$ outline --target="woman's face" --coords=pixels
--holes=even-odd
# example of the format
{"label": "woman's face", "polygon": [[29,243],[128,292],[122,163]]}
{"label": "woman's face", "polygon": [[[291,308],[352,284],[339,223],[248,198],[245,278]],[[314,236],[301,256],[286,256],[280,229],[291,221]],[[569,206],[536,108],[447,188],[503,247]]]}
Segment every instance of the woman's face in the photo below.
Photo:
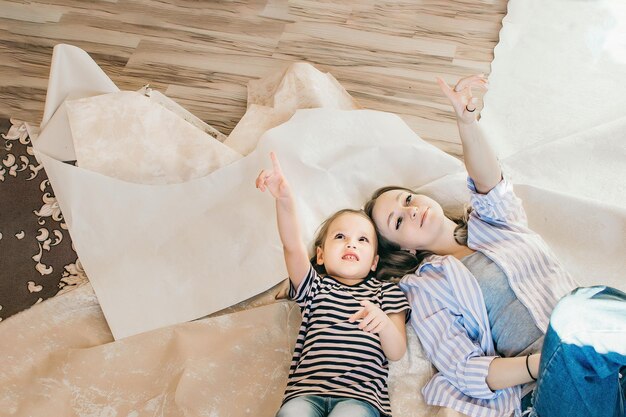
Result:
{"label": "woman's face", "polygon": [[445,217],[442,207],[435,201],[423,195],[415,194],[402,190],[390,190],[380,195],[376,201],[372,213],[373,219],[381,235],[398,245],[403,249],[414,250],[428,250],[443,231]]}

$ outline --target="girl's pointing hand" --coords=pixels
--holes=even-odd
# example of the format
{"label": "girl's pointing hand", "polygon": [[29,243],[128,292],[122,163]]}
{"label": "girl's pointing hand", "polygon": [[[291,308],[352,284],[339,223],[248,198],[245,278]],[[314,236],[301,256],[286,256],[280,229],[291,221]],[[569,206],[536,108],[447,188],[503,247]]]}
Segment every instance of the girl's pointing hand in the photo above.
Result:
{"label": "girl's pointing hand", "polygon": [[273,197],[277,199],[287,197],[289,196],[289,189],[288,184],[283,174],[277,157],[274,152],[270,152],[270,156],[272,161],[272,169],[265,169],[261,171],[256,180],[256,188],[260,189],[263,193],[267,189],[269,190]]}

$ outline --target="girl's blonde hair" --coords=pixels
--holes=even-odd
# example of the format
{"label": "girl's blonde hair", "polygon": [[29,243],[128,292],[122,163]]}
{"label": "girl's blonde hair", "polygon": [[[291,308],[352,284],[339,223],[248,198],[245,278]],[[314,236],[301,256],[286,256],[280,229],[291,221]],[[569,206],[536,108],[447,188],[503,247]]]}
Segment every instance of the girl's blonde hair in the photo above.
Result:
{"label": "girl's blonde hair", "polygon": [[[349,213],[359,215],[368,220],[372,225],[375,231],[376,227],[371,217],[364,210],[348,209],[343,209],[338,211],[326,219],[320,226],[315,239],[313,248],[314,250],[314,254],[310,261],[316,271],[320,274],[326,274],[325,265],[317,265],[317,260],[316,249],[319,247],[323,248],[323,245],[328,233],[329,228],[333,221],[342,215]],[[374,244],[375,254],[378,247],[378,242],[373,242]],[[378,238],[378,233],[376,232],[376,238]]]}
{"label": "girl's blonde hair", "polygon": [[[376,277],[381,280],[390,280],[397,281],[407,274],[415,272],[424,259],[433,253],[426,251],[416,251],[415,254],[401,249],[400,246],[391,241],[380,234],[379,230],[374,222],[378,240],[378,250],[379,260],[376,272]],[[446,216],[457,224],[454,233],[455,240],[460,244],[467,245],[467,222],[472,209],[468,206],[461,217],[448,215],[450,213],[443,212]],[[405,187],[399,186],[386,186],[374,191],[371,198],[366,203],[364,207],[364,211],[371,219],[376,200],[385,192],[396,190],[400,190],[415,194],[415,191]]]}

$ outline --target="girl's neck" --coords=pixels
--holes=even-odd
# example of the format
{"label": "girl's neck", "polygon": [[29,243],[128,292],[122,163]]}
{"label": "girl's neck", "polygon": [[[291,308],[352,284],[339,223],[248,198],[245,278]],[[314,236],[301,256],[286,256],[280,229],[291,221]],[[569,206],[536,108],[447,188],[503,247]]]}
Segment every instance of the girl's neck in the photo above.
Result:
{"label": "girl's neck", "polygon": [[340,283],[345,285],[348,286],[354,286],[358,285],[363,282],[367,278],[355,279],[348,279],[332,275],[328,275]]}

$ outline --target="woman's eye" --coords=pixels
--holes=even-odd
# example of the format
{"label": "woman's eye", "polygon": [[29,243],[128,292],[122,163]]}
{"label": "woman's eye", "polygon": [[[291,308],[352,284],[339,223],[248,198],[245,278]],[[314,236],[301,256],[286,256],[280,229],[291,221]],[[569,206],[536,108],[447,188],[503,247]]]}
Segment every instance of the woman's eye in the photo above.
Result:
{"label": "woman's eye", "polygon": [[364,242],[369,242],[369,239],[366,237],[362,237],[358,240]]}
{"label": "woman's eye", "polygon": [[335,235],[335,239],[343,239],[344,237],[344,235],[340,233],[339,233]]}
{"label": "woman's eye", "polygon": [[412,199],[412,195],[410,194],[408,194],[405,200],[406,205],[408,206],[410,203]]}
{"label": "woman's eye", "polygon": [[402,217],[398,217],[397,221],[396,222],[396,230],[398,230],[401,224],[403,219]]}

